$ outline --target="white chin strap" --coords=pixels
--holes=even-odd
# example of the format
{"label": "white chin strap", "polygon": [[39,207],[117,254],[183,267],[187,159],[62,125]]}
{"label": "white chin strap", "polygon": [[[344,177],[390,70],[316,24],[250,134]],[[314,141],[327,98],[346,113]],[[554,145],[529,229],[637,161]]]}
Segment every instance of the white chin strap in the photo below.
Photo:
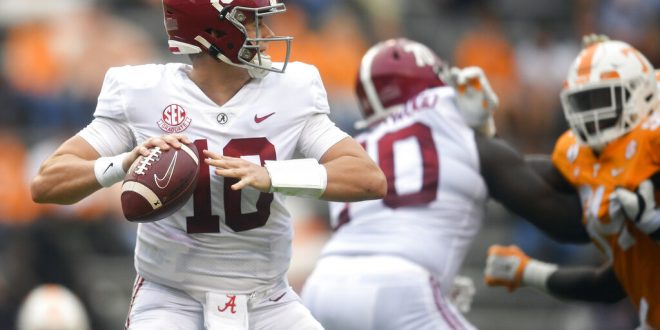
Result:
{"label": "white chin strap", "polygon": [[259,56],[261,57],[261,61],[260,66],[263,68],[246,65],[240,66],[247,69],[249,74],[251,78],[261,79],[265,77],[271,71],[266,69],[272,67],[272,62],[271,57],[263,54],[259,55],[255,55],[251,62],[256,65],[259,65]]}

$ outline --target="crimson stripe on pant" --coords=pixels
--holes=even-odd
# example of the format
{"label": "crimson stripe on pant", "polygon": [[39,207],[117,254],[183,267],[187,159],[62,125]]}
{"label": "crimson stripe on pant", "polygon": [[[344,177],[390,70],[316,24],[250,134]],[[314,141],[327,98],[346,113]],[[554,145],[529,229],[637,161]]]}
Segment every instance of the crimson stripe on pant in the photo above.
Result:
{"label": "crimson stripe on pant", "polygon": [[435,279],[431,276],[429,279],[431,285],[436,306],[439,312],[451,329],[455,329],[457,330],[461,329],[465,329],[462,325],[460,321],[454,315],[452,311],[448,307],[437,283]]}
{"label": "crimson stripe on pant", "polygon": [[127,318],[125,324],[125,330],[129,330],[128,329],[130,325],[130,316],[136,296],[137,296],[138,292],[142,286],[144,282],[144,278],[138,275],[136,278],[133,288],[132,296],[131,299],[128,312]]}

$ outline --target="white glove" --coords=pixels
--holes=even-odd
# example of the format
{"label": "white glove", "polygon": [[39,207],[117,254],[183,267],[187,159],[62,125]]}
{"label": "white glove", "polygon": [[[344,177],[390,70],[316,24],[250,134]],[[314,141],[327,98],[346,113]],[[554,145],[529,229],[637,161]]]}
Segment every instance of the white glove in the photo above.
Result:
{"label": "white glove", "polygon": [[476,289],[474,283],[471,278],[464,276],[456,276],[454,279],[449,297],[450,302],[462,313],[466,313],[470,311],[471,306],[473,298],[476,292]]}
{"label": "white glove", "polygon": [[657,233],[660,228],[660,213],[656,208],[653,183],[649,180],[645,180],[639,184],[638,188],[635,192],[622,188],[615,189],[615,196],[618,200],[625,215],[628,219],[634,222],[638,229],[649,235]]}
{"label": "white glove", "polygon": [[449,70],[450,83],[456,91],[458,107],[466,123],[475,130],[487,136],[491,137],[495,135],[496,131],[493,114],[499,104],[498,98],[492,89],[483,71],[480,67],[473,66],[462,69],[454,67]]}

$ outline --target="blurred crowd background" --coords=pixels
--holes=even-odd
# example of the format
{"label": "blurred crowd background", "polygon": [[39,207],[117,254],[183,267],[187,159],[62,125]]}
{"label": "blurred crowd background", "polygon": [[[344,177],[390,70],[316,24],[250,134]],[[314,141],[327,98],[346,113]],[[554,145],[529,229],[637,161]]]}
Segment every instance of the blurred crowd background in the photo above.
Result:
{"label": "blurred crowd background", "polygon": [[[168,54],[160,0],[0,0],[0,215],[0,329],[14,329],[17,310],[29,290],[41,283],[60,283],[80,296],[89,314],[93,329],[121,329],[128,309],[134,273],[132,257],[136,226],[122,219],[117,186],[99,192],[74,206],[34,205],[27,185],[40,164],[64,139],[76,133],[91,120],[105,72],[111,66],[189,60]],[[372,43],[392,37],[407,37],[429,45],[448,63],[462,67],[476,64],[485,70],[502,103],[495,116],[500,135],[526,153],[549,153],[557,136],[567,128],[557,96],[568,67],[580,49],[581,35],[598,31],[628,42],[645,54],[657,69],[660,65],[660,0],[566,0],[544,1],[506,0],[288,0],[285,18],[271,22],[276,34],[295,36],[291,58],[318,66],[330,98],[333,119],[347,132],[354,133],[352,124],[359,116],[353,90],[360,58]],[[528,289],[509,294],[502,289],[488,289],[481,282],[487,246],[494,243],[516,243],[533,257],[566,264],[600,264],[603,260],[592,247],[558,245],[543,237],[539,232],[493,202],[486,221],[469,254],[462,273],[473,278],[478,290],[467,318],[481,329],[632,329],[637,317],[627,301],[612,305],[585,304],[555,300]],[[306,200],[290,200],[296,223],[293,260],[289,280],[299,290],[329,233],[325,203]]]}

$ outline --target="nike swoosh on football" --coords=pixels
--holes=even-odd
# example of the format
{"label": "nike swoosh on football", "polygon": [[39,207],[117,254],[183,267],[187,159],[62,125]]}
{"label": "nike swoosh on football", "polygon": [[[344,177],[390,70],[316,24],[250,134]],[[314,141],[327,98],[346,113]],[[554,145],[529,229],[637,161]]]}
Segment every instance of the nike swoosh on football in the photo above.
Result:
{"label": "nike swoosh on football", "polygon": [[[154,180],[157,186],[162,189],[165,189],[169,184],[173,174],[176,162],[178,155],[178,151],[176,151],[170,163],[166,172],[163,176],[162,178],[158,178],[156,173],[155,175],[154,173]],[[161,183],[166,180],[165,184],[161,187]]]}
{"label": "nike swoosh on football", "polygon": [[259,117],[255,114],[254,120],[256,123],[260,123],[265,120],[271,116],[275,114],[275,112],[273,112],[271,113],[261,117]]}

